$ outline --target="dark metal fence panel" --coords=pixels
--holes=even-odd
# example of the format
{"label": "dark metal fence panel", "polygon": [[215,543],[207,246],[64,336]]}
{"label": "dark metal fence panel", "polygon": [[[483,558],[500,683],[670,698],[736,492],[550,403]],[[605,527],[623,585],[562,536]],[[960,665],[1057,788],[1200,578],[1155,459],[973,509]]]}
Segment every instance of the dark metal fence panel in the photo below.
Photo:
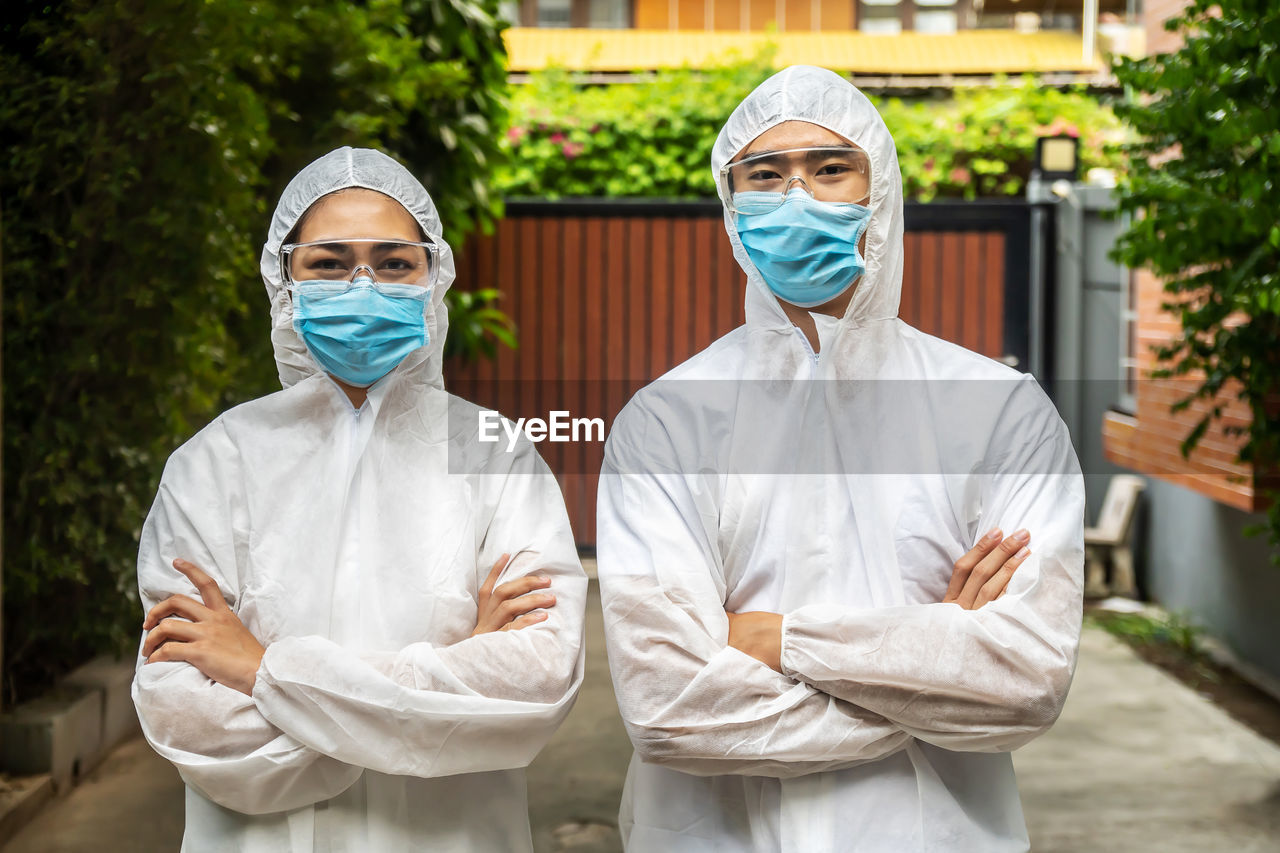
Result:
{"label": "dark metal fence panel", "polygon": [[[519,350],[500,349],[497,359],[447,365],[447,385],[454,393],[511,417],[545,417],[554,409],[606,420],[606,427],[635,391],[744,322],[743,276],[725,235],[719,202],[512,202],[492,234],[474,237],[458,255],[458,288],[494,287],[503,293],[501,307],[515,320],[520,338]],[[941,203],[906,206],[905,268],[900,316],[913,326],[994,358],[1026,357],[1028,206],[1008,203]],[[539,449],[560,481],[579,544],[595,544],[595,492],[603,445],[595,440],[540,444]]]}

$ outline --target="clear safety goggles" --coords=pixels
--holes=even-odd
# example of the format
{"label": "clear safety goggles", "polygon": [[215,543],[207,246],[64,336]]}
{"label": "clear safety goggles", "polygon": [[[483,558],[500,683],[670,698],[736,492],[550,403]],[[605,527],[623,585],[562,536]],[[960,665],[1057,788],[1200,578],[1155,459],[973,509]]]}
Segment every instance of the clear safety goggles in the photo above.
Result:
{"label": "clear safety goggles", "polygon": [[435,243],[374,238],[348,238],[340,240],[285,244],[280,251],[282,280],[292,289],[310,282],[353,283],[359,271],[366,270],[376,284],[433,287],[439,275],[439,248]]}
{"label": "clear safety goggles", "polygon": [[819,146],[767,151],[725,165],[720,171],[720,181],[730,212],[750,215],[770,212],[782,204],[787,194],[797,182],[818,201],[865,204],[869,200],[871,173],[869,158],[861,149],[848,146]]}

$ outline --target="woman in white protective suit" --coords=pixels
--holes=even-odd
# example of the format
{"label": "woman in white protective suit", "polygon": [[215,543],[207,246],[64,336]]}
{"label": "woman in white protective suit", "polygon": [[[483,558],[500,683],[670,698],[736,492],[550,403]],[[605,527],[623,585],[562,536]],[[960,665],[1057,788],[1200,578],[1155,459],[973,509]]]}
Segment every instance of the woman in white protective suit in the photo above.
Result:
{"label": "woman in white protective suit", "polygon": [[893,140],[871,103],[847,81],[824,69],[794,66],[767,80],[734,111],[715,143],[712,161],[736,258],[747,274],[746,323],[636,395],[613,426],[606,451],[599,498],[598,556],[610,663],[620,707],[635,748],[619,818],[627,851],[862,853],[1022,851],[1028,843],[1009,752],[1048,729],[1061,709],[1073,672],[1081,618],[1083,485],[1066,428],[1032,378],[913,329],[897,318],[903,266],[903,195]]}
{"label": "woman in white protective suit", "polygon": [[227,411],[171,456],[140,540],[139,587],[148,614],[132,695],[152,747],[177,767],[187,785],[184,851],[531,851],[524,771],[571,707],[583,675],[582,622],[586,585],[556,482],[532,447],[476,442],[477,408],[445,393],[440,372],[447,320],[443,297],[455,274],[435,207],[421,184],[401,165],[378,151],[342,148],[308,165],[286,188],[272,220],[260,267],[271,302],[272,340],[284,390]]}

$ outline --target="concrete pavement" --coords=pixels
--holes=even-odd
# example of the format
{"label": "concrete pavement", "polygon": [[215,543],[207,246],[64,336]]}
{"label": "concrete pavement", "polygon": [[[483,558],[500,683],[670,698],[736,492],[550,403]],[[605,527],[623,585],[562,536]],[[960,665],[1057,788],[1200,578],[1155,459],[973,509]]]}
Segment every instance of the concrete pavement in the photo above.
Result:
{"label": "concrete pavement", "polygon": [[[1051,732],[1017,753],[1015,759],[1034,848],[1037,853],[1084,853],[1124,851],[1267,853],[1280,850],[1280,747],[1252,733],[1185,686],[1139,660],[1127,647],[1097,628],[1085,628],[1077,677],[1062,717]],[[542,853],[615,853],[619,848],[614,820],[630,748],[615,707],[604,652],[598,593],[593,583],[588,614],[588,662],[583,691],[567,722],[529,770],[530,806],[537,849]],[[103,849],[171,853],[179,848],[182,823],[182,788],[175,772],[140,740],[123,745],[77,789],[49,806],[6,847],[6,853],[86,853]]]}

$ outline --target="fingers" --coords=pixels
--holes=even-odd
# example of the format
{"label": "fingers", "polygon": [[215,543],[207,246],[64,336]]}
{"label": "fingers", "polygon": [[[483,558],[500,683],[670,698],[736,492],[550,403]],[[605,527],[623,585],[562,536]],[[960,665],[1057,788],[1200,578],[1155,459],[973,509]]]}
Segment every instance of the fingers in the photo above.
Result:
{"label": "fingers", "polygon": [[532,611],[553,607],[556,602],[555,595],[548,593],[533,593],[504,601],[496,610],[496,616],[499,621],[504,624]]}
{"label": "fingers", "polygon": [[212,615],[210,609],[186,595],[175,594],[156,605],[147,613],[143,626],[143,630],[149,630],[157,626],[164,619],[170,616],[179,616],[194,622],[203,621]]}
{"label": "fingers", "polygon": [[1027,558],[1031,553],[1029,548],[1025,545],[1008,560],[982,587],[975,599],[973,608],[977,609],[1003,595],[1014,572]]}
{"label": "fingers", "polygon": [[495,563],[485,581],[480,588],[480,595],[487,596],[492,593],[495,584],[510,560],[510,554],[503,553]]}
{"label": "fingers", "polygon": [[199,669],[198,661],[202,658],[201,644],[196,639],[181,641],[176,639],[160,644],[149,653],[146,658],[147,663],[184,661],[191,663]]}
{"label": "fingers", "polygon": [[987,533],[978,543],[955,563],[952,577],[943,601],[948,602],[955,601],[958,597],[972,571],[1001,541],[1002,532],[998,527]]}
{"label": "fingers", "polygon": [[523,615],[509,622],[498,630],[507,631],[512,631],[531,626],[546,620],[549,616],[545,610],[538,610]]}
{"label": "fingers", "polygon": [[195,586],[206,606],[212,609],[229,609],[225,600],[215,580],[201,569],[188,561],[179,558],[173,561],[173,567],[186,576]]}
{"label": "fingers", "polygon": [[537,575],[529,575],[504,583],[493,590],[493,597],[498,600],[506,600],[524,595],[535,590],[549,587],[551,582],[549,577]]}
{"label": "fingers", "polygon": [[148,633],[141,651],[142,656],[149,659],[156,650],[169,641],[188,642],[195,640],[200,636],[200,629],[195,623],[176,620],[166,619]]}
{"label": "fingers", "polygon": [[[1030,533],[1025,529],[1020,529],[1005,539],[975,566],[967,578],[963,588],[954,601],[965,609],[975,609],[977,597],[987,583],[1030,542]],[[1020,564],[1020,559],[1010,572]]]}

